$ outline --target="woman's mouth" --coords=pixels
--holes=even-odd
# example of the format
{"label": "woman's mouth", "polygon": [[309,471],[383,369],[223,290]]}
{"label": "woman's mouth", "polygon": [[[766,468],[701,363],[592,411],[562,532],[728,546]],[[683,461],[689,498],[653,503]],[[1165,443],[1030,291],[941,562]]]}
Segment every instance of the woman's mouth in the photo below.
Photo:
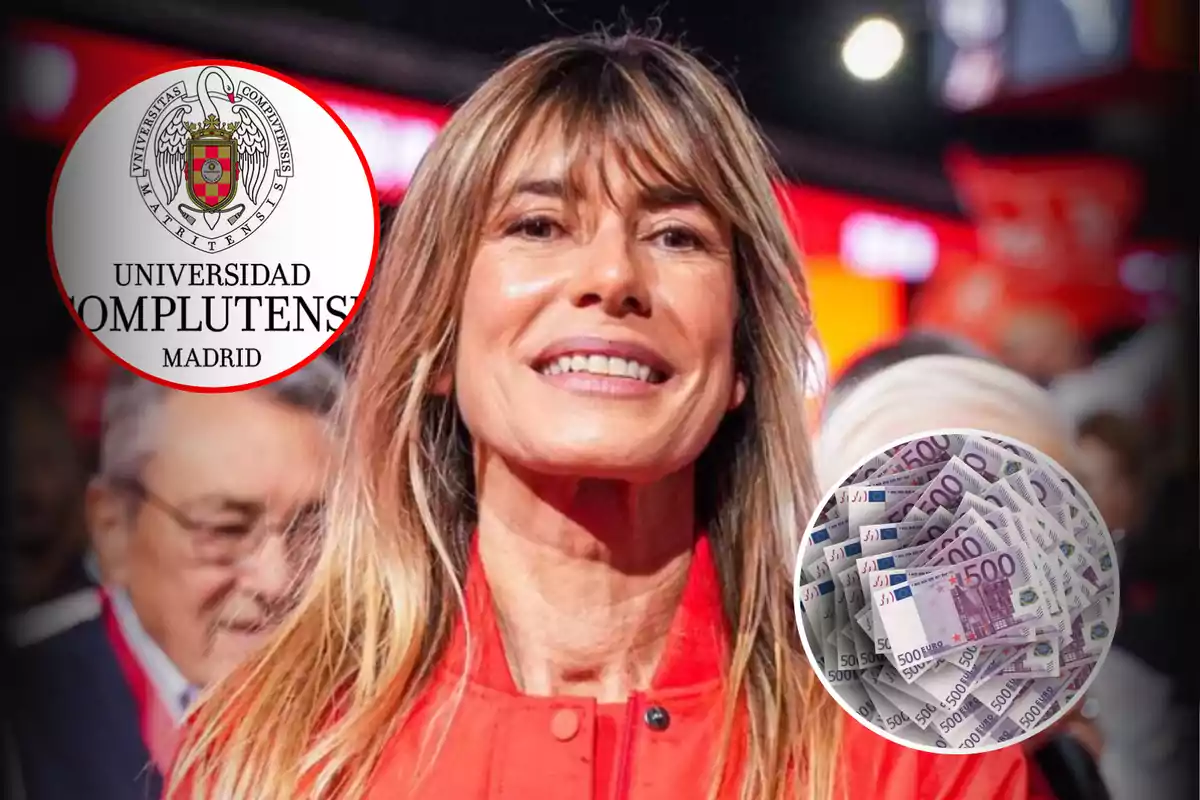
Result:
{"label": "woman's mouth", "polygon": [[574,394],[601,397],[642,397],[659,392],[672,375],[670,362],[649,346],[632,341],[612,339],[600,336],[575,336],[560,339],[543,350],[530,366],[545,381],[557,388]]}
{"label": "woman's mouth", "polygon": [[649,365],[630,358],[583,353],[567,353],[555,357],[536,366],[541,375],[553,377],[573,374],[622,379],[649,384],[661,384],[665,379],[665,375]]}

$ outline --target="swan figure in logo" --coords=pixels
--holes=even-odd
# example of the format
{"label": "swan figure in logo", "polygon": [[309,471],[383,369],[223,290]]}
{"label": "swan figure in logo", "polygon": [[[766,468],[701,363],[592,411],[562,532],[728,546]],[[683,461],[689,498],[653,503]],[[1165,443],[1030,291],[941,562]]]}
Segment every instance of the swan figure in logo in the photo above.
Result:
{"label": "swan figure in logo", "polygon": [[[240,185],[252,206],[257,206],[268,168],[269,146],[265,124],[257,109],[238,103],[233,81],[221,67],[208,66],[198,76],[196,96],[181,99],[179,107],[168,111],[154,144],[156,171],[161,193],[156,189],[160,201],[169,206],[187,182],[187,196],[200,207],[179,209],[201,213],[211,229],[215,227],[222,213],[230,207]],[[213,97],[228,98],[235,120],[223,120]],[[225,143],[228,149],[206,158],[204,148],[197,143],[215,146]],[[198,104],[201,115],[199,120],[188,119],[194,110],[193,101]],[[209,89],[214,82],[219,83],[220,91]],[[210,134],[202,143],[198,132]]]}

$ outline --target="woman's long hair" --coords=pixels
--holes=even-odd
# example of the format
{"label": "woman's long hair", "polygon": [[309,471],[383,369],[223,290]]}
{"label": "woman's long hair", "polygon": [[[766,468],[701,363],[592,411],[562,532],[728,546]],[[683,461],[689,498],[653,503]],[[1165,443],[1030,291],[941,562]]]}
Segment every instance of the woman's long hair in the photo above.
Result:
{"label": "woman's long hair", "polygon": [[594,36],[559,39],[525,52],[491,77],[454,116],[427,153],[394,222],[364,313],[343,414],[344,452],[330,493],[325,539],[298,607],[264,651],[213,690],[192,715],[174,777],[188,776],[199,796],[235,800],[363,797],[383,748],[419,699],[463,610],[462,584],[476,515],[470,448],[454,399],[435,389],[454,361],[464,284],[504,166],[522,156],[512,146],[535,126],[559,125],[576,171],[603,152],[616,153],[636,181],[671,185],[703,199],[733,230],[740,309],[734,356],[750,387],[747,402],[725,419],[697,465],[698,520],[710,533],[733,637],[726,713],[712,789],[732,780],[747,800],[830,796],[841,716],[805,660],[792,610],[790,561],[815,498],[803,394],[809,315],[804,277],[774,187],[774,162],[737,99],[693,56],[650,38]]}

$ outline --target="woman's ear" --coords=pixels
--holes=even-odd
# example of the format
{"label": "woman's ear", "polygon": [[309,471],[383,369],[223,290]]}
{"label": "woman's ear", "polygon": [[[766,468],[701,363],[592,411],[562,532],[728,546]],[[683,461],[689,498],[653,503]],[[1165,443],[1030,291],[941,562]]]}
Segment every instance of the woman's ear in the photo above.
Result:
{"label": "woman's ear", "polygon": [[736,373],[732,387],[728,411],[734,411],[744,402],[747,391],[747,381],[745,375],[741,373]]}
{"label": "woman's ear", "polygon": [[450,396],[453,386],[453,375],[449,370],[435,378],[432,390],[434,395],[445,397]]}

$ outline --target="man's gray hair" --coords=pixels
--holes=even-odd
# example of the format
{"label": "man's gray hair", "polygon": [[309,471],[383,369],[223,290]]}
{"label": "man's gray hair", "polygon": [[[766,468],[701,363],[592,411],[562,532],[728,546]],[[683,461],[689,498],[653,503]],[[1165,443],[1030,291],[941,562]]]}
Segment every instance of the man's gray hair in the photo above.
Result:
{"label": "man's gray hair", "polygon": [[[99,471],[102,476],[114,478],[135,478],[153,452],[157,417],[165,400],[173,390],[143,378],[128,370],[118,367],[112,370],[106,389],[103,408]],[[321,355],[301,369],[252,391],[266,391],[276,400],[291,407],[303,409],[321,417],[328,417],[336,406],[344,387],[345,378],[341,367],[329,356]]]}

